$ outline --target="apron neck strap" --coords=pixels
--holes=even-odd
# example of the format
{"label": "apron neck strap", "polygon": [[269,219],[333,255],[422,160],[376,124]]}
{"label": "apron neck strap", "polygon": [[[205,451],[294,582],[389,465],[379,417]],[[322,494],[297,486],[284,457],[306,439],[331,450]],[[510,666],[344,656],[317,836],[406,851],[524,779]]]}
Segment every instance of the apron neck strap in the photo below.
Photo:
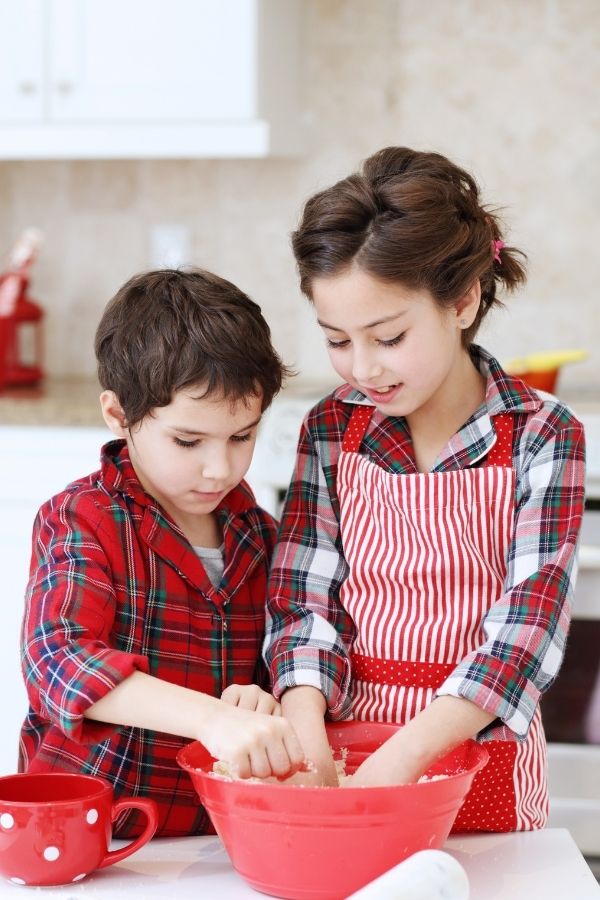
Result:
{"label": "apron neck strap", "polygon": [[487,465],[511,468],[513,455],[513,430],[514,418],[512,414],[501,414],[493,417],[493,424],[496,434],[496,441],[489,451],[486,462]]}
{"label": "apron neck strap", "polygon": [[[493,417],[493,422],[496,434],[496,443],[491,447],[485,464],[509,468],[512,467],[513,424],[515,418],[510,414],[501,414]],[[358,452],[372,416],[375,410],[375,406],[356,405],[353,411],[345,431],[342,446],[342,452]]]}
{"label": "apron neck strap", "polygon": [[374,406],[356,405],[352,413],[344,434],[342,446],[342,451],[349,452],[358,452],[362,441],[368,427],[375,408]]}

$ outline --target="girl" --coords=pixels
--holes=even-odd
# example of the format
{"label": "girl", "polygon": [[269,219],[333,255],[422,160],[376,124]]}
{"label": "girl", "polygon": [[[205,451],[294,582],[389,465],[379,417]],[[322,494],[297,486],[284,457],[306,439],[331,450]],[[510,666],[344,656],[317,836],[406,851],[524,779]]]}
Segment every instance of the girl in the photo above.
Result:
{"label": "girl", "polygon": [[545,745],[538,700],[557,675],[565,645],[573,587],[575,553],[584,500],[584,443],[582,426],[554,396],[538,393],[507,373],[473,339],[489,310],[498,304],[497,285],[512,290],[526,279],[519,251],[504,244],[497,217],[482,207],[474,178],[439,154],[387,147],[368,159],[361,170],[309,199],[292,241],[303,291],[313,303],[333,367],[345,383],[311,410],[302,427],[295,471],[286,502],[272,571],[265,654],[284,715],[292,722],[321,784],[336,784],[323,718],[389,721],[405,725],[361,766],[352,780],[355,786],[413,782],[441,755],[469,737],[485,741],[491,760],[475,779],[454,830],[510,831],[543,827],[547,816]]}

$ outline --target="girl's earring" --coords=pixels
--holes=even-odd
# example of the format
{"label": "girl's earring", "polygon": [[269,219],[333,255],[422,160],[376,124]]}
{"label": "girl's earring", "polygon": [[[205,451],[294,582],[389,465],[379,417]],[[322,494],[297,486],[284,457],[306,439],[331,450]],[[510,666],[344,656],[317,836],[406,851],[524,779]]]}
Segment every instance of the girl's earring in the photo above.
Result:
{"label": "girl's earring", "polygon": [[462,318],[459,321],[461,328],[466,328],[468,324],[466,319]]}

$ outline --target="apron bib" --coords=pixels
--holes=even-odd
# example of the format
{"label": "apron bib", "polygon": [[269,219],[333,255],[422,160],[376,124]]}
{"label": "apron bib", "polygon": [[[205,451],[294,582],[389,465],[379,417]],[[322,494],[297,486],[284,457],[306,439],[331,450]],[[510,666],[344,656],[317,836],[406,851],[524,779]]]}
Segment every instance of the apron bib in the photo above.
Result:
{"label": "apron bib", "polygon": [[[515,474],[512,468],[512,415],[494,417],[497,439],[483,467],[437,473],[396,474],[387,472],[358,452],[375,407],[356,406],[345,433],[337,472],[341,536],[350,573],[340,589],[340,600],[358,630],[352,647],[353,713],[357,719],[405,724],[432,701],[436,690],[464,657],[486,641],[482,626],[485,615],[502,593],[506,572],[506,560],[513,527]],[[453,832],[482,831],[504,832],[540,828],[546,823],[548,809],[545,739],[538,707],[525,741],[485,741],[491,760],[476,776],[455,822]]]}

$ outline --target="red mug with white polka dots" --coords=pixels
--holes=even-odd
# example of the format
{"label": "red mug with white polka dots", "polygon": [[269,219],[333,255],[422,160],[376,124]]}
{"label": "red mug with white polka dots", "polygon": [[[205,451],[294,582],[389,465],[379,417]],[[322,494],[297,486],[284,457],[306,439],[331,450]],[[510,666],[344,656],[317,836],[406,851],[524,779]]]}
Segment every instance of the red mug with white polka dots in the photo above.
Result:
{"label": "red mug with white polka dots", "polygon": [[[108,866],[125,858],[139,849],[153,837],[158,823],[157,807],[153,799],[138,797],[124,797],[114,801],[112,785],[97,776],[60,773],[6,775],[0,778],[0,874],[15,884],[38,886],[62,885],[80,881],[96,869]],[[144,831],[136,840],[114,851],[108,851],[112,833],[112,823],[121,812],[133,808],[143,811],[148,819]]]}

